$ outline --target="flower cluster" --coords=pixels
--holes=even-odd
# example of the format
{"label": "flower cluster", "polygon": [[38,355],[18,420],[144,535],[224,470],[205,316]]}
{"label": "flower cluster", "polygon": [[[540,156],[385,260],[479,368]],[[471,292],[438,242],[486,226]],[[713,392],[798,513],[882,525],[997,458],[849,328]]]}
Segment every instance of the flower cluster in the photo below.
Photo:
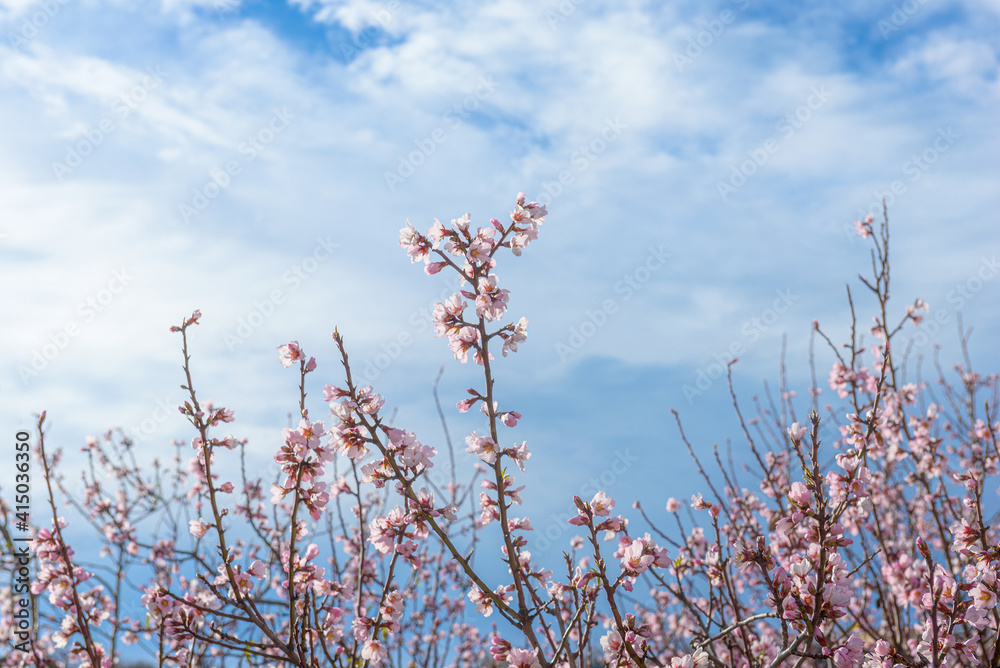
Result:
{"label": "flower cluster", "polygon": [[[485,332],[485,323],[500,320],[508,309],[509,291],[499,287],[498,276],[491,272],[496,265],[495,255],[500,248],[507,248],[517,257],[536,238],[547,213],[545,207],[535,202],[527,202],[525,194],[519,193],[508,226],[493,218],[490,226],[470,231],[471,218],[469,214],[451,221],[451,230],[436,220],[425,234],[420,234],[409,222],[399,235],[399,242],[413,261],[423,260],[427,274],[437,273],[447,266],[458,272],[463,283],[469,283],[471,289],[461,291],[435,306],[433,314],[436,336],[448,338],[450,348],[458,361],[467,362],[469,350],[474,351],[473,359],[481,365],[488,339],[498,335],[503,341],[502,353],[516,352],[518,344],[526,340],[527,318],[522,318],[490,334]],[[465,314],[469,304],[462,297],[474,301],[478,322],[467,320]]]}
{"label": "flower cluster", "polygon": [[323,421],[312,422],[304,416],[297,429],[283,429],[284,444],[274,458],[285,477],[284,482],[271,485],[272,503],[277,503],[284,499],[287,494],[294,492],[308,510],[311,518],[317,521],[330,499],[327,482],[320,480],[325,473],[325,463],[333,460],[335,449],[323,440],[326,430]]}

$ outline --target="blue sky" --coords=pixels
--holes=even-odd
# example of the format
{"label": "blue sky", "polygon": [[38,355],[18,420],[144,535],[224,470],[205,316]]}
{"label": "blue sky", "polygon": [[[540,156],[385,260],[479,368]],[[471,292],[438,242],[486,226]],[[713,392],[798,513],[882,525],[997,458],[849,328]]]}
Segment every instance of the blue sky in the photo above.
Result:
{"label": "blue sky", "polygon": [[[816,2],[805,8],[755,2],[330,2],[52,0],[0,2],[0,255],[4,283],[0,417],[10,433],[48,409],[53,443],[75,452],[86,436],[121,425],[149,456],[164,453],[171,438],[191,438],[180,416],[160,408],[182,401],[179,340],[167,330],[198,307],[205,316],[192,337],[195,377],[201,395],[236,410],[238,435],[250,437],[252,455],[267,467],[295,398],[295,378],[277,363],[277,345],[296,339],[321,362],[316,385],[341,379],[329,333],[338,326],[354,359],[398,411],[397,422],[430,443],[441,444],[429,388],[441,363],[447,363],[441,398],[452,406],[475,381],[478,369],[451,362],[445,341],[433,339],[422,314],[451,289],[443,276],[425,277],[396,244],[406,218],[421,228],[471,212],[474,224],[506,216],[519,190],[550,207],[540,240],[524,255],[500,265],[501,282],[512,291],[510,315],[530,318],[529,341],[500,367],[499,392],[526,417],[515,436],[531,445],[528,503],[538,518],[569,511],[569,498],[625,457],[630,470],[607,485],[625,507],[637,496],[658,513],[668,496],[686,497],[698,487],[668,409],[678,408],[694,443],[705,453],[731,436],[738,458],[744,450],[723,381],[694,396],[683,391],[734,345],[742,350],[735,378],[746,400],[776,375],[782,336],[787,334],[790,383],[804,396],[808,378],[808,336],[813,317],[839,342],[849,326],[844,285],[867,267],[868,250],[852,226],[886,192],[892,192],[894,308],[923,297],[945,325],[924,337],[923,353],[942,343],[944,362],[957,361],[956,308],[975,329],[970,352],[984,371],[997,369],[1000,280],[976,280],[1000,251],[1000,138],[998,133],[1000,6],[995,0],[890,3]],[[457,440],[477,426],[474,417],[451,415]]]}

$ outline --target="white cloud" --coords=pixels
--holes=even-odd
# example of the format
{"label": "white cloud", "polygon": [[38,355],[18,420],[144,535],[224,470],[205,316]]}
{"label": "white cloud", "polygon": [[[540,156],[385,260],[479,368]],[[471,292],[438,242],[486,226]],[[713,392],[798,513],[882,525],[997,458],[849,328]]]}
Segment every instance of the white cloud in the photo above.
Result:
{"label": "white cloud", "polygon": [[1000,68],[995,48],[984,42],[971,39],[953,39],[941,34],[934,34],[926,41],[910,51],[895,64],[895,71],[907,78],[926,77],[935,82],[942,82],[954,91],[974,97],[995,97],[1000,90],[998,86],[998,75]]}
{"label": "white cloud", "polygon": [[[410,316],[440,296],[442,285],[408,263],[394,240],[406,217],[421,227],[471,211],[476,222],[504,216],[517,190],[535,194],[568,173],[537,246],[501,272],[516,312],[530,313],[532,336],[523,353],[535,374],[560,371],[554,348],[643,256],[650,244],[665,244],[675,255],[580,352],[638,364],[701,364],[722,348],[789,283],[818,291],[770,332],[841,313],[843,284],[867,255],[842,232],[881,188],[903,178],[908,192],[897,201],[900,244],[922,239],[952,260],[944,266],[914,259],[910,280],[952,282],[982,253],[995,201],[997,136],[987,119],[995,104],[996,56],[981,40],[932,35],[903,49],[899,61],[868,70],[850,65],[839,44],[761,15],[739,15],[687,70],[679,72],[673,57],[716,11],[701,7],[651,10],[641,3],[601,8],[584,3],[551,28],[542,5],[515,1],[402,7],[383,26],[393,40],[372,45],[345,66],[334,43],[327,54],[300,47],[284,26],[206,10],[212,3],[164,2],[164,12],[136,17],[140,40],[109,47],[100,29],[121,7],[62,16],[21,51],[0,47],[0,123],[15,130],[0,136],[0,200],[5,203],[0,249],[13,259],[0,267],[5,284],[18,286],[2,306],[5,320],[20,325],[0,331],[0,344],[11,353],[2,373],[19,398],[1,409],[15,420],[43,406],[64,414],[62,424],[104,426],[118,410],[123,424],[141,423],[165,387],[176,387],[177,343],[165,328],[197,307],[205,313],[196,360],[213,384],[212,395],[263,410],[273,398],[273,348],[295,337],[314,346],[335,374],[327,336],[338,325],[362,366],[404,331],[416,338],[379,380],[391,386],[411,382],[402,372],[448,358],[445,346],[411,323]],[[77,314],[79,304],[98,293],[121,267],[137,277],[33,382],[20,385],[16,369]],[[303,34],[314,20],[360,32],[390,3],[304,3]],[[776,134],[781,146],[726,203],[716,186],[760,144]],[[914,182],[902,166],[950,123],[963,137]],[[60,183],[51,168],[107,116],[115,129]],[[248,341],[230,353],[224,339],[276,289],[285,300]],[[235,159],[241,171],[187,224],[178,209],[211,186],[211,174]],[[328,234],[341,247],[293,290],[283,278]],[[775,124],[807,102],[812,86],[829,85],[831,98],[787,138]],[[112,106],[146,77],[146,67],[161,67],[165,80],[122,119]],[[266,128],[275,109],[288,108],[296,118],[250,159],[240,145]],[[616,117],[629,127],[585,160],[580,152]],[[384,176],[416,153],[421,164],[392,192]],[[961,217],[945,230],[936,214],[960,205]],[[111,384],[120,403],[108,406],[95,388]],[[938,95],[938,81],[963,95],[961,101]],[[484,77],[498,82],[494,91],[477,93]],[[972,306],[987,314],[995,300],[981,299]],[[752,354],[774,357],[762,340]],[[419,147],[439,129],[430,152]],[[965,225],[979,236],[953,234]]]}

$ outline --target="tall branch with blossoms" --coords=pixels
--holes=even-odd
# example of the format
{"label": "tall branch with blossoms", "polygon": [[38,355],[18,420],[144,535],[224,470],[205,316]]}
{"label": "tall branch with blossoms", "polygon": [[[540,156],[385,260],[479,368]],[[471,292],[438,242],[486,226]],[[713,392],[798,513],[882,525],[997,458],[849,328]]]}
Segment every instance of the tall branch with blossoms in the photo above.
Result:
{"label": "tall branch with blossoms", "polygon": [[[503,318],[510,298],[494,271],[498,251],[508,248],[516,257],[536,238],[547,211],[540,204],[528,203],[523,193],[518,195],[509,225],[491,218],[491,226],[470,230],[470,215],[452,221],[450,230],[437,221],[422,235],[408,222],[400,234],[400,245],[405,248],[412,262],[423,261],[428,275],[447,269],[457,272],[462,284],[471,286],[434,307],[435,335],[446,338],[457,361],[466,362],[471,351],[475,362],[483,367],[484,381],[483,389],[469,388],[470,397],[457,405],[462,413],[478,405],[489,422],[489,435],[471,434],[466,440],[469,451],[492,468],[493,480],[482,483],[480,528],[497,521],[503,542],[502,556],[513,581],[492,589],[484,585],[459,551],[451,547],[454,558],[461,563],[475,583],[468,596],[480,612],[488,616],[495,610],[523,634],[530,647],[526,650],[515,649],[503,638],[494,638],[493,658],[516,664],[550,666],[566,661],[575,666],[585,647],[570,648],[569,639],[587,637],[576,624],[584,617],[589,627],[596,623],[594,615],[598,589],[602,591],[614,622],[601,644],[620,662],[646,666],[646,627],[636,625],[635,616],[619,612],[619,588],[630,591],[633,580],[652,566],[665,568],[670,563],[665,551],[648,537],[633,540],[627,536],[627,521],[619,516],[595,523],[594,517],[606,516],[615,503],[601,492],[589,506],[576,498],[581,514],[571,522],[589,527],[596,571],[585,574],[582,561],[568,586],[550,580],[552,573],[532,563],[525,531],[532,530],[528,518],[510,518],[511,506],[520,502],[519,488],[514,488],[514,479],[506,473],[505,457],[523,471],[530,452],[525,443],[501,446],[500,424],[513,428],[522,415],[512,410],[501,411],[495,393],[490,342],[500,337],[504,357],[526,339],[526,318],[490,330],[490,324]],[[614,556],[621,560],[622,574],[611,576],[596,540],[598,530],[619,538],[621,546]],[[462,297],[475,301],[475,316],[466,316],[468,303]]]}
{"label": "tall branch with blossoms", "polygon": [[30,549],[36,556],[41,566],[35,581],[31,586],[31,592],[36,595],[47,591],[50,604],[66,612],[54,641],[56,647],[64,646],[72,636],[80,635],[80,639],[73,642],[69,654],[83,668],[110,668],[112,660],[101,643],[94,639],[93,630],[110,617],[109,598],[105,595],[103,586],[97,585],[87,591],[82,591],[81,585],[92,577],[91,573],[74,564],[74,551],[65,540],[63,532],[68,522],[58,514],[52,484],[51,461],[46,457],[44,439],[44,422],[47,415],[44,411],[37,420],[38,442],[38,455],[43,467],[48,502],[52,518],[52,530],[42,528],[30,543]]}
{"label": "tall branch with blossoms", "polygon": [[[436,220],[424,236],[409,223],[400,233],[400,245],[405,248],[412,262],[424,261],[426,274],[433,275],[447,267],[459,274],[462,285],[469,284],[471,289],[460,291],[434,308],[435,335],[448,338],[449,346],[458,361],[466,363],[470,349],[475,362],[483,367],[484,385],[483,390],[469,389],[470,398],[459,402],[458,409],[464,413],[479,404],[489,423],[489,437],[474,432],[466,439],[468,452],[475,454],[493,470],[493,483],[483,485],[497,495],[482,492],[480,528],[498,519],[504,545],[504,557],[514,582],[494,592],[477,582],[469,597],[484,613],[494,607],[523,631],[535,648],[540,647],[532,625],[529,603],[540,600],[529,580],[530,566],[526,568],[520,550],[526,542],[517,532],[531,528],[527,520],[509,520],[510,504],[521,502],[513,478],[505,473],[503,459],[508,457],[521,471],[530,454],[525,443],[507,448],[500,448],[499,424],[513,428],[521,416],[517,411],[501,411],[495,398],[490,341],[499,337],[503,356],[517,349],[518,344],[526,340],[527,318],[490,331],[489,323],[500,320],[508,308],[509,290],[498,288],[498,276],[491,271],[498,265],[495,256],[501,249],[508,249],[517,257],[535,239],[546,215],[546,208],[534,202],[528,203],[521,192],[506,226],[494,217],[490,226],[470,231],[471,218],[469,214],[453,221],[450,231]],[[462,296],[475,301],[475,318],[466,319],[467,304]],[[516,598],[516,608],[508,607],[508,592],[512,589]],[[465,561],[456,549],[454,556]]]}

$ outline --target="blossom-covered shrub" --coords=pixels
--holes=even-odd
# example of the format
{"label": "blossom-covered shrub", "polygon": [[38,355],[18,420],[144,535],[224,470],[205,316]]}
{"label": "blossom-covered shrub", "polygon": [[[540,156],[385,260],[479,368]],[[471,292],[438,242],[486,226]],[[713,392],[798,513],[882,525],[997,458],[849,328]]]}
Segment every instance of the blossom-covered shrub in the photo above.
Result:
{"label": "blossom-covered shrub", "polygon": [[[858,234],[872,243],[873,276],[861,279],[876,307],[873,325],[859,332],[853,310],[848,343],[837,347],[815,322],[813,335],[828,343],[835,358],[827,383],[847,412],[819,406],[821,388],[810,387],[810,410],[800,418],[793,390],[745,418],[730,377],[730,392],[760,483],[745,489],[721,463],[716,477],[703,473],[706,490],[687,503],[660,497],[674,523],[670,530],[654,525],[638,501],[630,514],[603,491],[575,502],[574,529],[560,563],[542,563],[532,555],[532,528],[515,474],[530,465],[531,449],[512,434],[522,413],[501,401],[493,368],[527,340],[528,320],[507,317],[511,297],[495,270],[507,252],[519,257],[536,239],[548,212],[521,194],[508,220],[473,229],[468,213],[447,226],[437,221],[423,234],[407,222],[398,242],[427,273],[457,272],[463,288],[434,309],[435,335],[446,339],[456,361],[481,366],[482,383],[457,404],[458,412],[480,410],[488,426],[464,439],[477,464],[440,485],[427,476],[451,441],[432,446],[389,419],[382,395],[355,380],[344,337],[333,331],[341,371],[322,369],[295,341],[278,347],[278,362],[298,373],[297,426],[283,429],[275,481],[252,476],[245,465],[246,442],[226,433],[238,412],[198,398],[188,340],[202,315],[197,311],[172,329],[180,336],[188,398],[179,408],[192,430],[169,464],[139,465],[127,436],[114,430],[87,442],[82,499],[71,496],[59,469],[61,454],[45,444],[45,413],[39,416],[36,453],[47,486],[51,528],[38,528],[31,543],[35,621],[32,642],[3,656],[2,665],[114,665],[127,645],[140,644],[156,665],[415,666],[740,666],[891,667],[1000,665],[997,598],[1000,539],[983,494],[994,491],[998,460],[997,379],[957,365],[958,384],[907,382],[897,334],[920,323],[929,306],[918,298],[890,321],[888,222],[858,221]],[[57,500],[68,499],[100,539],[100,560],[79,556],[70,545]],[[323,391],[320,420],[305,393],[306,378],[315,372],[332,380]],[[14,564],[8,504],[3,501],[4,563]],[[0,622],[0,641],[12,646],[17,624],[6,613]],[[488,532],[499,542],[499,554],[472,554]],[[13,581],[0,588],[4,613],[13,606]],[[833,440],[819,436],[827,423],[835,428]]]}

